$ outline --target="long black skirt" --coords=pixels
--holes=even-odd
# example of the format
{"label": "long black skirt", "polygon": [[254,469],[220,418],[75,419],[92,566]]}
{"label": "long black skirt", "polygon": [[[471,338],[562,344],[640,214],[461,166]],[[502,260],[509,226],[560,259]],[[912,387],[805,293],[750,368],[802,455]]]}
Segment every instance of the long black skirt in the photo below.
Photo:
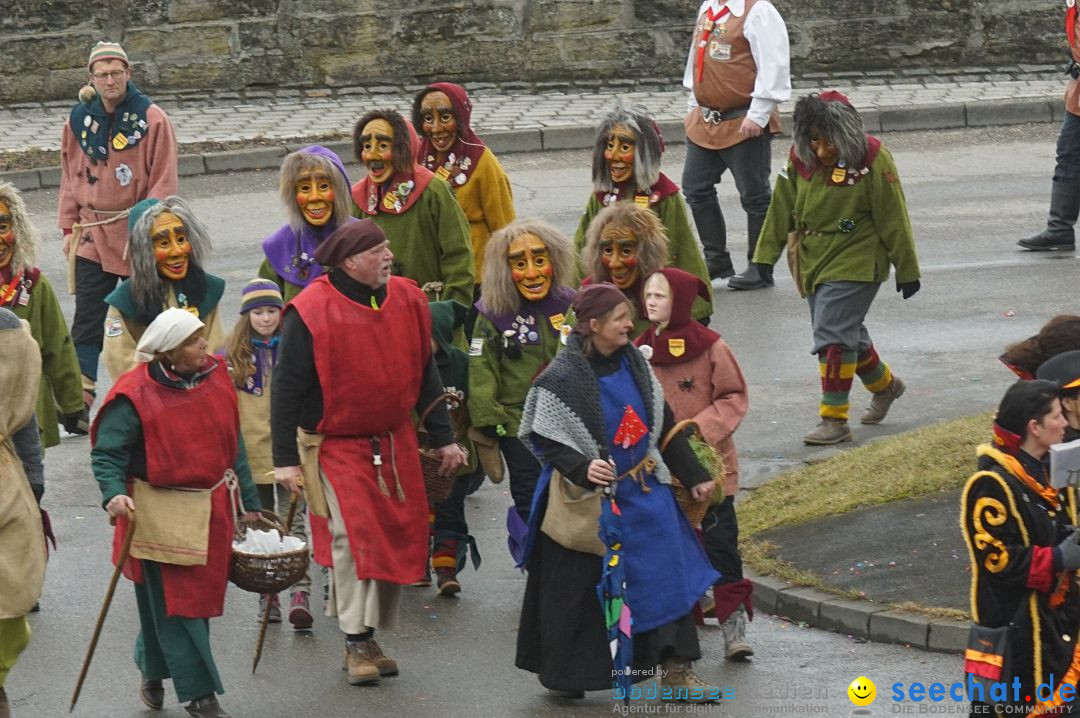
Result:
{"label": "long black skirt", "polygon": [[[602,610],[596,592],[602,569],[602,557],[566,549],[538,530],[535,545],[527,563],[528,577],[520,620],[515,663],[517,667],[537,674],[542,685],[550,689],[569,691],[590,691],[612,689],[613,667]],[[657,664],[673,656],[693,660],[700,658],[698,636],[691,612],[679,619],[633,637],[633,659],[634,683],[651,676]]]}

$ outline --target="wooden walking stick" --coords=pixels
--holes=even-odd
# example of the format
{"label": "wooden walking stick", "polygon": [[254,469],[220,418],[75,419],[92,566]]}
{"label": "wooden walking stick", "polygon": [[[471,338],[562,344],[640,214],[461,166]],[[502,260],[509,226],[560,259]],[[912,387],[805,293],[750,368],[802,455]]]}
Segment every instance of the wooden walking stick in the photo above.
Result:
{"label": "wooden walking stick", "polygon": [[[252,674],[254,674],[261,657],[266,631],[268,624],[272,603],[268,596],[264,609],[256,644],[252,668]],[[285,528],[286,534],[290,534],[291,526],[295,514],[299,493],[292,493],[290,500],[290,504],[285,524]],[[302,478],[298,478],[297,481],[298,486],[303,487],[303,482]]]}
{"label": "wooden walking stick", "polygon": [[119,557],[113,572],[101,610],[82,667],[72,698],[68,713],[73,711],[80,694],[83,685],[105,620],[113,597],[116,586],[124,565],[128,558],[135,528],[135,515],[133,510],[128,512],[128,527]]}

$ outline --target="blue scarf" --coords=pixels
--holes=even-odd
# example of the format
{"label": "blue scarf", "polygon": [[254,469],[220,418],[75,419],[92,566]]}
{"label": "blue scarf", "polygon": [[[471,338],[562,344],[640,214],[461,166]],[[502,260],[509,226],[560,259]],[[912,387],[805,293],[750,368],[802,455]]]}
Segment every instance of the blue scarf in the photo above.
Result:
{"label": "blue scarf", "polygon": [[280,334],[276,334],[269,340],[263,340],[256,337],[252,337],[254,371],[248,379],[242,390],[256,396],[261,396],[264,392],[264,387],[268,385],[276,359],[277,348],[280,340]]}
{"label": "blue scarf", "polygon": [[152,103],[151,99],[140,91],[133,82],[128,81],[124,98],[112,114],[106,111],[98,94],[88,103],[79,103],[71,111],[69,126],[85,154],[92,160],[107,160],[109,149],[121,151],[133,148],[145,137],[148,130],[147,110]]}

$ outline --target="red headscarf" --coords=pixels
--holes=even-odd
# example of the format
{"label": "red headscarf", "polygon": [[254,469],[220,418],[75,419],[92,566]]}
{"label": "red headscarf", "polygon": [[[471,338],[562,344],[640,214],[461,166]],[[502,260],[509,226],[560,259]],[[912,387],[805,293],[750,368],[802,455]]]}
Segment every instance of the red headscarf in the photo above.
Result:
{"label": "red headscarf", "polygon": [[[366,176],[353,185],[351,192],[354,203],[361,212],[371,216],[381,213],[402,214],[410,209],[426,189],[434,175],[427,168],[415,164],[420,141],[414,127],[409,121],[402,119],[409,134],[414,163],[410,171],[397,173],[390,178],[381,186],[374,183]],[[397,201],[391,206],[387,206],[387,197],[391,192]]]}
{"label": "red headscarf", "polygon": [[452,146],[446,163],[440,167],[430,142],[426,136],[422,135],[420,148],[417,158],[417,162],[447,181],[454,187],[460,187],[466,183],[475,169],[485,148],[484,144],[471,127],[472,104],[465,89],[457,84],[445,82],[431,83],[419,97],[414,109],[413,123],[420,124],[419,111],[419,100],[434,91],[443,92],[449,98],[457,121],[457,136]]}
{"label": "red headscarf", "polygon": [[665,328],[659,332],[654,324],[634,341],[637,346],[650,345],[654,351],[650,360],[653,364],[672,364],[691,360],[707,351],[721,337],[718,333],[704,326],[692,317],[691,309],[696,296],[711,300],[711,289],[700,278],[683,270],[669,267],[660,270],[655,274],[661,274],[667,279],[672,295],[672,308],[670,320]]}

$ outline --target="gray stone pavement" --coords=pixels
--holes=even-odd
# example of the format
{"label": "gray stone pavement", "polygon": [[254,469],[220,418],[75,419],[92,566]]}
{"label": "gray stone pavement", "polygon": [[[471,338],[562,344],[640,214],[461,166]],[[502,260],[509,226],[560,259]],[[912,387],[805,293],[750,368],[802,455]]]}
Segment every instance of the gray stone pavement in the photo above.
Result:
{"label": "gray stone pavement", "polygon": [[[934,74],[923,78],[816,77],[796,82],[795,97],[817,90],[835,88],[847,93],[864,115],[869,130],[915,130],[1053,121],[1060,118],[1065,76],[1048,70],[1037,74],[954,76],[961,81],[941,81]],[[212,94],[184,93],[154,97],[170,114],[180,143],[282,140],[348,132],[362,111],[380,106],[408,111],[415,88],[357,88],[263,91]],[[676,84],[663,85],[654,80],[623,80],[597,90],[573,88],[538,90],[479,84],[472,86],[474,102],[473,124],[480,133],[511,133],[495,150],[561,149],[591,145],[591,129],[616,98],[644,104],[681,139],[678,127],[687,109],[687,91]],[[57,149],[71,102],[23,103],[0,108],[0,152]],[[790,113],[792,101],[781,108]],[[585,130],[579,135],[565,130]]]}

